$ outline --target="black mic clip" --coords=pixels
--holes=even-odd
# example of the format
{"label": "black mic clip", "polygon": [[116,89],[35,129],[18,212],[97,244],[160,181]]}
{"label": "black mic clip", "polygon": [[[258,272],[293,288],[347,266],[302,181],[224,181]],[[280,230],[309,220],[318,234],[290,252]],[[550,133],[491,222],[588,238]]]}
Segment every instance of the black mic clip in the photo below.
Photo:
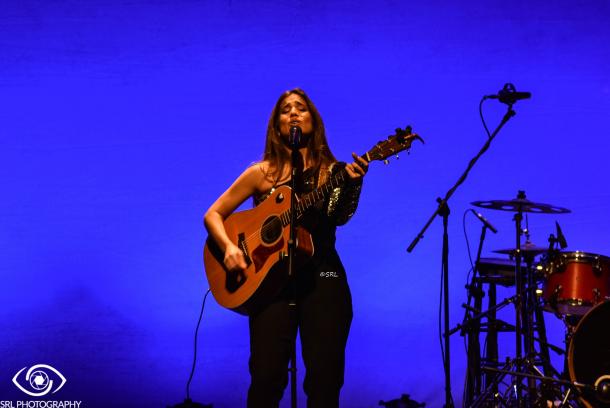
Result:
{"label": "black mic clip", "polygon": [[497,94],[493,95],[488,95],[484,96],[484,99],[497,99],[501,102],[510,106],[512,106],[517,100],[527,99],[531,98],[531,92],[517,92],[515,86],[511,83],[506,83],[503,88]]}

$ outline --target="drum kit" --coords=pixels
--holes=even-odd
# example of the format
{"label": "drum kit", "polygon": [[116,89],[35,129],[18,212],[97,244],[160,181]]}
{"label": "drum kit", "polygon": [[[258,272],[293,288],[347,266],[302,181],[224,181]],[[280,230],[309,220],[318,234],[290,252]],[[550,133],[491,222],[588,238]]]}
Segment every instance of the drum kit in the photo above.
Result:
{"label": "drum kit", "polygon": [[[528,214],[559,214],[570,213],[568,209],[553,205],[531,202],[521,190],[516,199],[506,200],[476,201],[471,204],[477,207],[514,213],[515,233],[515,247],[493,251],[500,254],[509,255],[509,259],[481,258],[481,250],[487,226],[483,227],[474,271],[468,284],[468,303],[463,305],[466,311],[464,321],[448,333],[460,332],[467,339],[468,365],[464,397],[464,407],[563,407],[610,408],[610,257],[579,251],[566,251],[567,243],[558,223],[556,234],[550,234],[548,247],[539,246],[530,242],[528,226],[522,228],[523,217]],[[548,343],[544,323],[544,311],[564,322],[566,350]],[[502,332],[515,332],[515,356],[501,362],[498,357],[498,334]],[[515,309],[515,323],[511,324],[497,318],[497,311],[512,303]],[[515,290],[514,295],[499,303],[496,302],[498,285]],[[551,362],[550,351],[564,356],[564,367],[558,371]],[[485,355],[481,356],[480,333],[485,333]],[[482,301],[486,292],[489,307],[483,312]]]}

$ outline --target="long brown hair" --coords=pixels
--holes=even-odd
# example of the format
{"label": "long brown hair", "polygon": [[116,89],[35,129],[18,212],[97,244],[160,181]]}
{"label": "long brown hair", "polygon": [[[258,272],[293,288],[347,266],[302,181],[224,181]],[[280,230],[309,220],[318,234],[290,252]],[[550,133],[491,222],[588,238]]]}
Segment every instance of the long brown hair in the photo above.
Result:
{"label": "long brown hair", "polygon": [[290,155],[280,134],[280,125],[279,120],[281,112],[281,104],[290,94],[295,94],[301,97],[306,103],[312,118],[313,133],[309,136],[307,143],[308,151],[308,157],[306,158],[314,169],[315,174],[322,169],[320,176],[320,183],[326,179],[328,170],[331,164],[336,162],[336,157],[331,152],[327,142],[324,125],[321,117],[317,109],[311,100],[303,90],[299,88],[295,88],[285,92],[280,96],[273,109],[268,123],[264,154],[262,159],[269,162],[269,170],[267,176],[272,178],[276,183],[281,178],[285,168],[290,165]]}

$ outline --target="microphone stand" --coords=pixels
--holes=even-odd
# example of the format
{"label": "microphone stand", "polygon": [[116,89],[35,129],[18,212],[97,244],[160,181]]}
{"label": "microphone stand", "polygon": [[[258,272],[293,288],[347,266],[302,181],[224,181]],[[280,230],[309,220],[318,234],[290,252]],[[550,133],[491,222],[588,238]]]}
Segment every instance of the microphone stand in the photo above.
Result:
{"label": "microphone stand", "polygon": [[[437,208],[422,229],[407,248],[407,252],[411,253],[417,244],[423,237],[423,235],[437,215],[443,216],[443,239],[442,258],[443,292],[444,314],[444,333],[443,363],[445,374],[445,408],[453,408],[454,406],[451,390],[450,373],[450,355],[449,322],[449,306],[448,251],[448,234],[447,229],[449,212],[448,201],[456,190],[465,180],[477,161],[488,149],[492,141],[500,130],[516,113],[512,108],[512,104],[508,104],[508,109],[499,125],[489,137],[484,145],[478,153],[469,163],[467,168],[454,185],[445,195],[444,198],[437,198],[438,205]],[[481,102],[488,98],[484,97]]]}
{"label": "microphone stand", "polygon": [[[297,170],[300,152],[298,147],[300,142],[301,130],[292,128],[290,132],[291,162],[292,168],[290,185],[291,189],[289,227],[288,256],[288,280],[290,289],[289,310],[290,322],[295,324],[298,328],[297,319],[297,283],[296,274],[294,268],[294,262],[296,246],[296,188]],[[296,347],[296,332],[291,342],[291,352],[289,372],[290,374],[291,404],[291,408],[297,408],[297,380]]]}

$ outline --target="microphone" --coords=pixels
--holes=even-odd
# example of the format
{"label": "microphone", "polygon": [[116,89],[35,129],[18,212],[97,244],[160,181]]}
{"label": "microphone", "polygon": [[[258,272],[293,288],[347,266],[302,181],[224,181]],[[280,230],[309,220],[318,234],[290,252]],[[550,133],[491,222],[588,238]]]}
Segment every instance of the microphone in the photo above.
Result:
{"label": "microphone", "polygon": [[483,98],[490,99],[497,99],[501,102],[510,105],[514,104],[516,101],[531,98],[531,92],[520,92],[516,91],[515,87],[512,83],[508,83],[495,95],[487,95]]}
{"label": "microphone", "polygon": [[470,209],[475,216],[488,228],[494,233],[497,233],[498,231],[484,216],[473,209]]}
{"label": "microphone", "polygon": [[298,146],[300,144],[302,136],[302,129],[298,126],[292,126],[289,131],[289,143],[293,148]]}
{"label": "microphone", "polygon": [[568,248],[567,247],[568,245],[565,237],[557,221],[556,222],[556,229],[557,237],[556,239],[562,249]]}

